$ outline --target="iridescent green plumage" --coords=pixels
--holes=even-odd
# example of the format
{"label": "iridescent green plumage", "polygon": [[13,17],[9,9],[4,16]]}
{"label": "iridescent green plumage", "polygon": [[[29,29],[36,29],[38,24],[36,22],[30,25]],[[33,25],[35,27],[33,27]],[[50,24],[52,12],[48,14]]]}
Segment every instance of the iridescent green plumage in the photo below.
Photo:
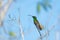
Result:
{"label": "iridescent green plumage", "polygon": [[35,16],[31,16],[33,17],[33,21],[41,37],[41,35],[40,31],[44,28],[42,26],[37,19],[37,17]]}
{"label": "iridescent green plumage", "polygon": [[36,17],[34,16],[32,16],[33,18],[34,23],[37,28],[37,29],[42,30],[43,28],[39,22],[38,21]]}

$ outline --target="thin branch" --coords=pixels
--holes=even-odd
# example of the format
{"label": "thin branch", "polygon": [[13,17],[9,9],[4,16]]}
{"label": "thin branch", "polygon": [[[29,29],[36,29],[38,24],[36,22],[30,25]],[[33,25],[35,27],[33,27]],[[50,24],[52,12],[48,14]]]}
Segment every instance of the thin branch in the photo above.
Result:
{"label": "thin branch", "polygon": [[48,34],[50,34],[48,33],[52,31],[50,30],[54,30],[52,29],[56,27],[54,26],[53,26],[48,30],[47,31],[44,35],[43,34],[41,38],[43,38]]}
{"label": "thin branch", "polygon": [[55,29],[55,26],[51,26],[50,29],[47,30],[47,32],[37,39],[40,40],[40,37],[42,39],[43,38],[47,36],[47,34],[48,36],[51,31],[51,29],[52,31],[54,27]]}
{"label": "thin branch", "polygon": [[24,40],[24,35],[22,25],[20,21],[20,9],[18,8],[19,13],[19,17],[18,20],[20,32],[21,32],[22,40]]}
{"label": "thin branch", "polygon": [[[13,0],[9,0],[5,6],[3,7],[4,9],[1,8],[0,11],[1,11],[0,14],[0,25],[3,20],[9,7],[12,1]],[[2,0],[1,3],[3,2]],[[2,6],[2,5],[1,4],[1,6]]]}
{"label": "thin branch", "polygon": [[[47,37],[46,36],[47,34],[48,36],[51,31],[52,30],[56,27],[54,26],[58,23],[55,23],[55,25],[51,26],[43,36],[42,34],[42,37],[41,38]],[[54,21],[57,22],[57,21],[58,20]]]}
{"label": "thin branch", "polygon": [[[6,13],[7,12],[9,7],[12,2],[12,0],[8,0],[8,1],[5,6],[3,6],[4,9],[1,8],[0,12],[1,10],[0,17],[0,21],[3,21],[5,17]],[[3,1],[2,0],[2,2],[3,2]]]}
{"label": "thin branch", "polygon": [[[9,1],[5,4],[7,5],[3,5],[5,6],[1,7],[0,12],[0,26],[3,26],[3,21],[5,17],[7,11],[9,7],[12,2],[12,0],[7,0]],[[6,29],[3,27],[5,33],[7,33]],[[3,1],[1,1],[1,5],[0,6],[2,6]],[[4,8],[4,9],[3,10],[3,8]]]}
{"label": "thin branch", "polygon": [[21,33],[22,39],[23,40],[24,40],[24,35],[21,23],[20,22],[20,17],[19,19],[19,28]]}

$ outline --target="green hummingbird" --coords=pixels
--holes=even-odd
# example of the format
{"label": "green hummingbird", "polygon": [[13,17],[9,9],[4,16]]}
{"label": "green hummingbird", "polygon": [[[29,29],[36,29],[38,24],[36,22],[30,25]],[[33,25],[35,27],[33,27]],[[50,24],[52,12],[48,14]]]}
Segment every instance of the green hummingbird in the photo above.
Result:
{"label": "green hummingbird", "polygon": [[40,31],[43,30],[43,26],[38,22],[40,21],[38,21],[36,16],[32,16],[33,20],[34,23],[40,35],[41,37],[41,35]]}

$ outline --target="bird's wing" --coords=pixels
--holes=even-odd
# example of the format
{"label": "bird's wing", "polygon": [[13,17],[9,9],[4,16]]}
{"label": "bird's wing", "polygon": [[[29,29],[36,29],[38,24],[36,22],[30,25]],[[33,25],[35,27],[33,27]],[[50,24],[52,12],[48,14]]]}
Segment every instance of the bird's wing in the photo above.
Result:
{"label": "bird's wing", "polygon": [[38,29],[42,30],[43,27],[42,26],[38,21],[36,21],[34,22],[37,28]]}
{"label": "bird's wing", "polygon": [[38,22],[35,21],[34,23],[41,37],[40,27],[39,29],[40,24],[39,26]]}

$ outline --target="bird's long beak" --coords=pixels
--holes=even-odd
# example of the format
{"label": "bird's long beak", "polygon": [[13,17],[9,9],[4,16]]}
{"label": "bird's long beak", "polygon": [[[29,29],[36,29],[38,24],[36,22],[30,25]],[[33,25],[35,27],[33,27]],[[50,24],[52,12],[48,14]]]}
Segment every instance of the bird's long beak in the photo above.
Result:
{"label": "bird's long beak", "polygon": [[27,15],[30,16],[32,17],[32,15]]}

